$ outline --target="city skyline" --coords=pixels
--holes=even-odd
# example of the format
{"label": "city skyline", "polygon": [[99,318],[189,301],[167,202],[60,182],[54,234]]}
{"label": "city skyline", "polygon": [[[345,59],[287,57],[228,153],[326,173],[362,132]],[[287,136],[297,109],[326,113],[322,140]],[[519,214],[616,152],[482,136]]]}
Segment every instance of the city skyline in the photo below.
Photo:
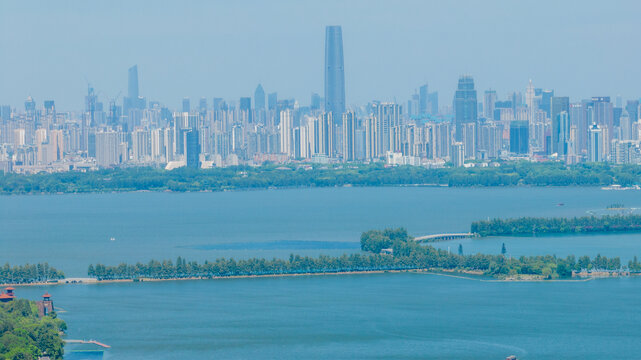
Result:
{"label": "city skyline", "polygon": [[[262,84],[268,92],[277,91],[283,98],[296,98],[306,105],[311,93],[323,93],[323,29],[325,25],[341,25],[344,33],[347,105],[362,104],[372,100],[404,102],[423,83],[440,92],[442,99],[450,99],[456,88],[450,84],[462,73],[474,76],[477,90],[495,89],[500,97],[511,91],[524,88],[531,77],[540,88],[552,88],[575,99],[606,95],[631,99],[640,97],[632,79],[641,77],[641,70],[633,66],[641,60],[641,50],[625,45],[624,39],[641,28],[633,17],[635,1],[608,5],[595,2],[581,6],[571,2],[558,3],[555,12],[543,11],[545,3],[533,8],[501,1],[452,5],[407,1],[396,4],[360,2],[316,4],[279,3],[271,6],[250,1],[241,5],[194,2],[184,6],[169,6],[159,11],[144,1],[131,5],[131,14],[122,10],[128,5],[120,2],[88,4],[69,11],[70,3],[55,4],[37,3],[29,5],[3,2],[0,13],[4,36],[0,35],[0,46],[12,54],[0,60],[0,76],[7,85],[0,88],[0,102],[19,106],[28,95],[37,100],[54,99],[60,110],[79,109],[89,81],[104,100],[127,90],[127,80],[120,69],[139,64],[140,93],[150,99],[178,109],[182,98],[219,97],[234,99],[250,95],[257,84]],[[194,19],[178,33],[170,36],[157,25],[169,20],[174,13]],[[73,32],[64,21],[65,16],[73,16],[77,25],[85,25],[86,33]],[[278,19],[278,11],[284,7],[294,15],[280,25],[264,19]],[[242,6],[251,10],[239,25],[230,23]],[[465,27],[453,28],[461,14],[471,17]],[[117,21],[123,25],[103,33],[97,30]],[[313,10],[318,17],[312,20],[304,15]],[[465,41],[473,33],[476,41]],[[625,47],[627,56],[618,56]],[[522,15],[504,17],[505,13]],[[561,17],[570,11],[574,16]],[[41,36],[46,27],[48,36]],[[389,18],[400,18],[388,23]]]}

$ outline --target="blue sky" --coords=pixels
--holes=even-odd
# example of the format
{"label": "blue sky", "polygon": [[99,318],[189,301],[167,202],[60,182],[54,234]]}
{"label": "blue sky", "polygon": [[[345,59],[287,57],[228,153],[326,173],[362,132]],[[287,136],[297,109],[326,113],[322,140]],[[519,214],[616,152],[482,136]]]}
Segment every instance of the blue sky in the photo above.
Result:
{"label": "blue sky", "polygon": [[450,102],[459,74],[474,75],[478,91],[495,88],[502,99],[511,90],[524,90],[530,77],[536,87],[553,88],[558,95],[569,95],[573,100],[600,95],[640,98],[641,48],[637,43],[641,30],[641,3],[634,1],[402,1],[255,1],[251,0],[223,1],[24,1],[2,0],[0,4],[0,103],[21,107],[27,95],[33,96],[40,107],[44,99],[54,99],[59,110],[81,109],[88,79],[103,100],[126,92],[127,68],[135,63],[139,66],[140,92],[150,100],[158,100],[172,107],[179,107],[182,97],[189,96],[194,104],[201,97],[222,97],[232,100],[251,95],[259,81],[267,92],[278,91],[279,97],[298,98],[302,105],[308,104],[311,92],[323,93],[324,26],[338,24],[343,26],[347,97],[347,104],[361,104],[373,99],[405,101],[422,82],[429,82],[430,91],[439,90],[441,104]]}

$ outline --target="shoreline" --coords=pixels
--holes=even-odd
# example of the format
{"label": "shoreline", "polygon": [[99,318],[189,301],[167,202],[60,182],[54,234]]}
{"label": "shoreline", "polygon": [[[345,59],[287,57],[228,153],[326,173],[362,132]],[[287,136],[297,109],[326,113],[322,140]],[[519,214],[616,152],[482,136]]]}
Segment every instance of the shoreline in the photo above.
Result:
{"label": "shoreline", "polygon": [[538,276],[528,276],[516,277],[496,278],[489,276],[491,278],[479,278],[485,276],[482,271],[468,270],[438,269],[429,268],[425,269],[389,270],[370,270],[335,272],[281,274],[243,275],[203,277],[157,278],[119,279],[115,279],[99,280],[95,278],[76,278],[62,279],[55,282],[11,283],[6,283],[0,284],[0,287],[15,286],[48,286],[71,285],[90,285],[124,283],[135,283],[181,281],[214,280],[223,280],[227,279],[232,280],[238,279],[267,278],[302,277],[307,276],[326,276],[359,275],[394,273],[411,273],[435,275],[488,282],[584,282],[602,278],[614,278],[638,276],[637,274],[631,274],[627,276],[602,276],[574,277],[566,279],[545,279]]}
{"label": "shoreline", "polygon": [[527,184],[505,185],[476,185],[454,186],[447,184],[424,183],[408,184],[387,184],[371,185],[346,183],[339,185],[315,186],[310,185],[294,186],[247,187],[226,188],[179,191],[168,189],[142,189],[136,190],[132,189],[124,190],[93,191],[59,192],[42,192],[12,193],[0,192],[0,196],[30,196],[63,195],[115,194],[130,193],[169,193],[173,194],[188,193],[206,193],[229,192],[260,191],[279,190],[314,189],[341,188],[351,187],[358,188],[376,188],[395,187],[418,188],[422,187],[431,188],[526,188],[541,188],[545,187],[556,188],[598,188],[602,185],[543,185]]}
{"label": "shoreline", "polygon": [[69,285],[89,285],[119,283],[148,282],[182,281],[203,280],[245,279],[256,278],[276,278],[287,277],[318,276],[361,275],[372,274],[395,273],[433,273],[435,274],[443,272],[465,274],[471,276],[480,276],[483,272],[473,271],[437,270],[435,269],[408,269],[406,270],[366,270],[356,271],[334,272],[304,273],[280,274],[237,275],[227,276],[197,277],[154,278],[122,279],[115,279],[99,280],[95,278],[88,278],[62,279],[55,282],[14,283],[8,283],[0,284],[0,287],[13,286],[46,286]]}

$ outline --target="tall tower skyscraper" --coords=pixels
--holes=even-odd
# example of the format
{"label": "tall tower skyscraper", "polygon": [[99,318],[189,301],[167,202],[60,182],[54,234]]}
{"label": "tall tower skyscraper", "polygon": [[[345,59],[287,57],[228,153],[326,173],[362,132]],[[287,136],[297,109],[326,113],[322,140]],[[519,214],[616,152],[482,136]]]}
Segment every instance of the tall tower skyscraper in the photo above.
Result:
{"label": "tall tower skyscraper", "polygon": [[477,94],[474,85],[474,81],[472,77],[467,75],[464,75],[459,78],[457,90],[456,90],[454,99],[455,123],[455,127],[456,141],[462,141],[463,135],[463,123],[475,122],[477,119]]}
{"label": "tall tower skyscraper", "polygon": [[494,120],[494,114],[495,106],[497,98],[497,95],[495,90],[486,90],[484,96],[484,107],[483,109],[485,118],[489,120]]}
{"label": "tall tower skyscraper", "polygon": [[136,64],[128,69],[128,97],[132,99],[137,99],[139,96],[138,75],[137,66]]}
{"label": "tall tower skyscraper", "polygon": [[425,84],[419,87],[419,98],[418,115],[424,115],[429,113],[428,104],[429,103],[428,96],[428,84]]}
{"label": "tall tower skyscraper", "polygon": [[564,146],[569,130],[569,124],[567,121],[567,115],[564,117],[559,117],[559,114],[563,112],[569,114],[569,97],[552,97],[550,104],[550,116],[552,123],[552,152],[561,155],[565,154]]}
{"label": "tall tower skyscraper", "polygon": [[529,120],[533,120],[536,105],[535,102],[535,90],[532,83],[532,81],[530,78],[528,86],[526,90],[526,105],[528,109],[529,119]]}
{"label": "tall tower skyscraper", "polygon": [[342,30],[340,26],[326,26],[325,57],[325,112],[332,112],[334,121],[338,124],[342,120],[342,115],[345,111],[345,92],[344,69]]}
{"label": "tall tower skyscraper", "polygon": [[265,108],[265,93],[263,88],[261,84],[259,84],[255,90],[254,95],[254,105],[256,110],[260,110]]}
{"label": "tall tower skyscraper", "polygon": [[88,83],[88,93],[85,99],[85,112],[87,117],[86,121],[90,127],[96,126],[95,119],[95,113],[96,109],[97,97],[94,92],[94,88]]}
{"label": "tall tower skyscraper", "polygon": [[123,100],[123,115],[129,115],[129,110],[134,109],[144,109],[146,106],[146,98],[140,97],[139,92],[138,74],[137,65],[134,65],[128,69],[128,91],[127,95]]}
{"label": "tall tower skyscraper", "polygon": [[182,112],[190,112],[191,108],[190,107],[190,100],[188,97],[184,97],[182,101]]}

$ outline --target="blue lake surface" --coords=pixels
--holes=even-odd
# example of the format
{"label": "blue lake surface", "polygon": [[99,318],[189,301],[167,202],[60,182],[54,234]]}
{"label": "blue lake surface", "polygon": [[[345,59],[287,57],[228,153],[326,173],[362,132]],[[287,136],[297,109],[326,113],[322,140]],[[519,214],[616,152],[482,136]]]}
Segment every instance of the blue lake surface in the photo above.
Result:
{"label": "blue lake surface", "polygon": [[[111,359],[234,359],[238,358],[305,359],[502,359],[513,354],[522,359],[564,358],[569,359],[637,358],[641,351],[641,337],[635,330],[640,320],[641,278],[608,279],[583,282],[498,282],[409,273],[385,274],[83,285],[20,287],[17,295],[37,299],[45,290],[51,293],[69,327],[68,336],[73,339],[95,339],[112,346],[104,355]],[[85,276],[89,263],[115,264],[181,256],[199,261],[221,257],[285,257],[292,253],[311,255],[356,252],[362,230],[404,225],[412,235],[468,231],[471,221],[495,217],[536,216],[580,216],[614,203],[641,208],[641,191],[605,191],[593,188],[384,188],[343,188],[207,193],[144,193],[0,197],[0,262],[20,263],[45,261],[65,271],[68,276]],[[465,252],[498,253],[504,241],[510,255],[557,254],[621,256],[624,260],[641,253],[641,234],[471,239],[434,244],[455,251],[461,242]]]}

